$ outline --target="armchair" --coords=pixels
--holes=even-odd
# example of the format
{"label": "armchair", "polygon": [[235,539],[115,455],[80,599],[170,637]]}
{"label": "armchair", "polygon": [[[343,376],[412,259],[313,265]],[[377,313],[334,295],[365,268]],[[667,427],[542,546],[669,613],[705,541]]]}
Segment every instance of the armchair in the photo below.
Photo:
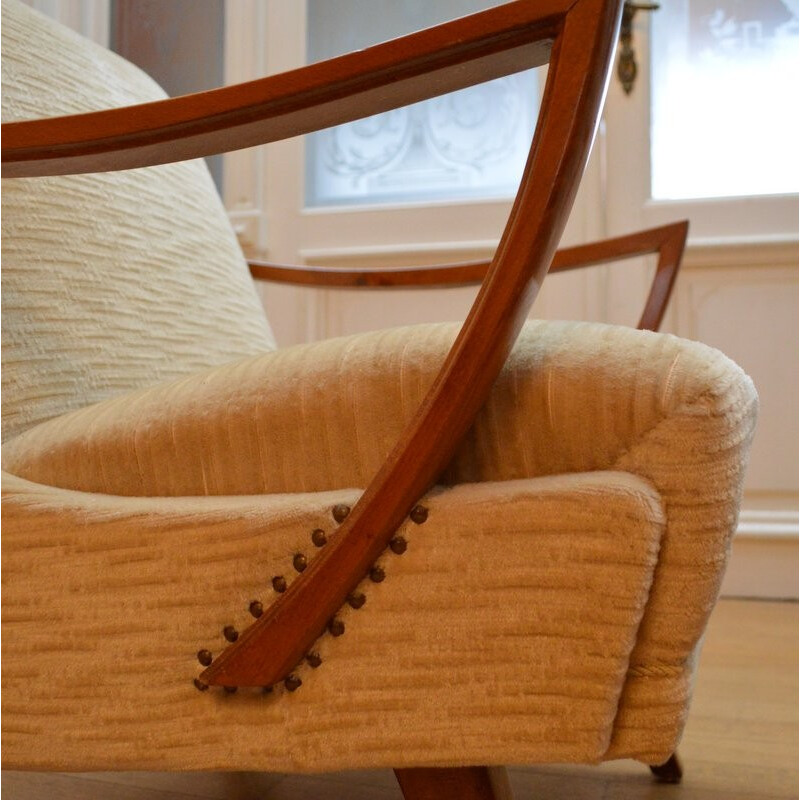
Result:
{"label": "armchair", "polygon": [[[244,769],[299,771],[385,766],[395,768],[406,797],[492,797],[498,764],[631,758],[659,765],[673,753],[684,724],[699,641],[717,594],[735,521],[757,400],[750,380],[722,354],[694,342],[612,326],[524,321],[555,252],[585,162],[607,79],[621,3],[602,0],[522,0],[353,54],[245,85],[169,100],[138,70],[10,0],[3,0],[3,176],[3,358],[4,767],[34,769]],[[465,326],[424,325],[277,350],[248,274],[202,163],[185,159],[273,140],[371,113],[544,62],[551,64],[540,122],[510,221]]]}

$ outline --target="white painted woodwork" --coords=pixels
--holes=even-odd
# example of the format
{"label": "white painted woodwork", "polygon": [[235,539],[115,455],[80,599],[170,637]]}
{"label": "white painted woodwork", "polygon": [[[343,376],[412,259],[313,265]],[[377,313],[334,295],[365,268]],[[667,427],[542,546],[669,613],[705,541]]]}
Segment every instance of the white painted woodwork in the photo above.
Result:
{"label": "white painted woodwork", "polygon": [[[727,595],[797,598],[798,496],[797,440],[798,333],[798,266],[797,195],[682,202],[656,202],[649,200],[649,114],[650,102],[648,16],[639,13],[634,20],[634,45],[640,70],[633,93],[626,97],[618,83],[612,79],[605,114],[607,129],[605,203],[608,236],[688,216],[691,223],[687,252],[663,330],[714,345],[739,363],[753,378],[760,395],[761,409],[745,484],[741,518],[723,591]],[[608,321],[621,322],[636,310],[636,298],[650,274],[633,279],[622,265],[608,268],[607,299]],[[776,537],[775,519],[780,519],[781,535]]]}
{"label": "white painted woodwork", "polygon": [[110,0],[21,0],[27,5],[55,19],[105,47],[109,46],[110,18]]}
{"label": "white painted woodwork", "polygon": [[[249,148],[224,155],[223,192],[227,209],[238,238],[243,247],[248,250],[263,249],[266,245],[266,217],[264,205],[264,164],[265,148]],[[225,2],[225,33],[224,56],[225,84],[242,82],[267,74],[266,53],[262,32],[266,26],[266,7],[261,0],[238,0],[234,3]]]}

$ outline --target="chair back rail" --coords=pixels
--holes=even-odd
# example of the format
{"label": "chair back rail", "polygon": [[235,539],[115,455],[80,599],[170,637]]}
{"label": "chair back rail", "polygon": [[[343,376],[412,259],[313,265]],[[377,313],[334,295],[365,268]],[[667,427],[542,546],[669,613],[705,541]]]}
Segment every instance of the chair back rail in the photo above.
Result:
{"label": "chair back rail", "polygon": [[277,75],[213,90],[111,110],[3,124],[1,177],[25,177],[120,170],[203,157],[275,141],[344,123],[547,63],[553,38],[573,0],[538,0],[532,14],[529,0],[518,1],[365,49]]}
{"label": "chair back rail", "polygon": [[[688,230],[688,221],[675,223],[605,240],[557,250],[547,274],[554,274],[654,253],[658,253],[659,261],[643,313],[638,325],[639,329],[657,330],[663,318],[681,261]],[[321,288],[425,288],[462,287],[481,284],[491,265],[492,261],[478,261],[417,267],[375,268],[342,268],[307,265],[281,265],[251,258],[248,262],[251,274],[256,280]]]}

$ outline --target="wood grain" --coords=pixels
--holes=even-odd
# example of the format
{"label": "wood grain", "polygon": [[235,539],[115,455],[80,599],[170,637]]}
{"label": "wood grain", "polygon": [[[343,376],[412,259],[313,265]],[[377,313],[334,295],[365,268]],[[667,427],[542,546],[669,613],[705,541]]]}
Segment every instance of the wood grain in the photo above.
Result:
{"label": "wood grain", "polygon": [[461,768],[419,768],[394,770],[405,800],[442,800],[442,798],[459,798],[459,800],[496,800],[496,796],[493,788],[488,769],[480,767],[465,767]]}
{"label": "wood grain", "polygon": [[574,0],[538,0],[533,10],[528,0],[517,1],[414,34],[282,74],[232,86],[129,107],[58,118],[9,123],[2,127],[2,177],[20,177],[118,170],[183,160],[244,148],[310,132],[399,107],[548,62],[551,42]]}
{"label": "wood grain", "polygon": [[[688,221],[681,221],[672,224],[587,244],[558,250],[550,266],[548,275],[658,252],[659,261],[639,325],[640,329],[657,330],[662,320],[679,270],[688,231]],[[280,283],[320,288],[428,288],[453,287],[481,284],[491,266],[492,261],[478,261],[422,267],[374,268],[339,268],[308,265],[280,265],[252,259],[247,262],[252,276],[257,279]]]}

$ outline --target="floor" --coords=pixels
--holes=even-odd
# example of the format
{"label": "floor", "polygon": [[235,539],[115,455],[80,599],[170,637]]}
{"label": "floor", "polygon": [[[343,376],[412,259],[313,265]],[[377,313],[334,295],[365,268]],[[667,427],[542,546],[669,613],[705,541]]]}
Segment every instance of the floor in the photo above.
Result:
{"label": "floor", "polygon": [[[798,609],[797,604],[723,599],[714,612],[703,651],[690,718],[680,749],[685,775],[681,786],[655,785],[645,766],[631,762],[614,762],[598,767],[560,767],[512,768],[509,772],[516,800],[784,800],[798,797]],[[401,800],[400,792],[390,771],[366,771],[309,776],[245,774],[98,773],[77,775],[5,772],[1,778],[4,800],[306,800]]]}

